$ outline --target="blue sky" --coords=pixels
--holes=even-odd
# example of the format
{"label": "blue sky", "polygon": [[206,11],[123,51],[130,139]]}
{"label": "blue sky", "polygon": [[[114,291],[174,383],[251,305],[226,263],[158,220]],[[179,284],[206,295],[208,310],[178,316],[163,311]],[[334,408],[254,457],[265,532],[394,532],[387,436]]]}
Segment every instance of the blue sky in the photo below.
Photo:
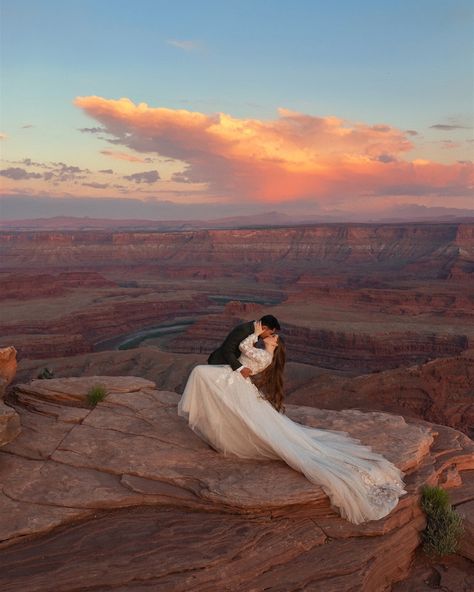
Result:
{"label": "blue sky", "polygon": [[[276,120],[278,107],[315,117],[337,117],[354,123],[383,124],[402,130],[417,130],[418,136],[409,155],[411,159],[427,159],[447,165],[472,158],[473,92],[473,11],[471,1],[422,0],[387,3],[371,1],[350,2],[284,1],[172,1],[74,0],[2,0],[2,122],[4,167],[27,158],[46,162],[59,161],[89,169],[107,166],[96,137],[76,131],[80,128],[99,124],[73,103],[77,96],[97,96],[106,99],[128,98],[136,104],[144,102],[151,107],[211,114],[223,112],[237,119]],[[15,190],[18,195],[48,192],[46,187],[11,177],[6,192]],[[162,179],[180,167],[161,163]],[[123,160],[119,172],[130,175],[134,168]],[[55,185],[50,194],[59,195],[61,186]],[[63,195],[78,195],[69,186]],[[432,125],[449,126],[442,131]]]}

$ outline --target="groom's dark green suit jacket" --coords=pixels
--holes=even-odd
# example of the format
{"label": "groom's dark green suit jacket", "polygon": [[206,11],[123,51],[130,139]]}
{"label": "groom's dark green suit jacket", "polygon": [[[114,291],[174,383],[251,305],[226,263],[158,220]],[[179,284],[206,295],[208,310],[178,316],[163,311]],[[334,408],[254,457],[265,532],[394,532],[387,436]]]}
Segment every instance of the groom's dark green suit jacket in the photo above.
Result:
{"label": "groom's dark green suit jacket", "polygon": [[238,358],[241,354],[239,347],[240,342],[254,332],[254,321],[250,321],[236,326],[228,335],[221,346],[209,355],[208,364],[229,364],[233,370],[237,370],[242,365],[239,361]]}

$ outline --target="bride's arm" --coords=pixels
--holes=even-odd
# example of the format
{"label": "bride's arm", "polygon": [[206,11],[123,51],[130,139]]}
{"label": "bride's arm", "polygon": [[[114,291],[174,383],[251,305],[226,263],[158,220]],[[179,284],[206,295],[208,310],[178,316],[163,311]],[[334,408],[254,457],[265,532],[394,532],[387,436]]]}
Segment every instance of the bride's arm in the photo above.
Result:
{"label": "bride's arm", "polygon": [[258,339],[258,335],[256,333],[252,333],[239,344],[239,350],[243,353],[248,357],[256,361],[261,362],[266,360],[266,351],[258,348],[254,347],[254,345]]}

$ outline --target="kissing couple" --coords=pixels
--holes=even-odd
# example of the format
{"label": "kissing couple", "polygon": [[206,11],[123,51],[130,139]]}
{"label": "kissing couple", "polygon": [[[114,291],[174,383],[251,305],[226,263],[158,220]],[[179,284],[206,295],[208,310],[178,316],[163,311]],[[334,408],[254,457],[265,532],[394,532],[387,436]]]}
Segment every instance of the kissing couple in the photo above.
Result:
{"label": "kissing couple", "polygon": [[186,419],[193,430],[217,452],[246,459],[283,460],[293,469],[304,474],[309,481],[320,486],[329,498],[332,506],[344,518],[355,524],[383,518],[397,506],[399,497],[407,492],[403,481],[404,473],[387,459],[344,431],[308,427],[292,420],[285,415],[283,377],[286,358],[284,340],[277,332],[281,329],[278,321],[273,315],[265,315],[259,319],[238,325],[227,336],[220,347],[210,354],[207,365],[198,365],[191,371],[178,406],[178,414]]}

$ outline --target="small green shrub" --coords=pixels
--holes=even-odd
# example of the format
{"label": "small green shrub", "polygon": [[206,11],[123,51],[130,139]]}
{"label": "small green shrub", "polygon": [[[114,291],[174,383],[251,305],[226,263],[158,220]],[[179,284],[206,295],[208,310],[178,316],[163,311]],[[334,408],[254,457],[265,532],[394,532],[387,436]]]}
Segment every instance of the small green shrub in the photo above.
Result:
{"label": "small green shrub", "polygon": [[423,549],[428,555],[435,556],[442,556],[454,553],[457,549],[460,537],[463,532],[462,518],[456,512],[449,503],[448,493],[440,487],[424,486],[422,489],[421,506],[427,516],[427,522],[426,527],[421,536],[423,543]]}
{"label": "small green shrub", "polygon": [[49,379],[53,378],[54,373],[53,370],[48,369],[50,368],[45,367],[37,376],[38,379]]}
{"label": "small green shrub", "polygon": [[105,399],[106,395],[106,391],[104,386],[100,385],[95,385],[88,391],[87,396],[87,400],[90,406],[95,406],[99,402]]}

